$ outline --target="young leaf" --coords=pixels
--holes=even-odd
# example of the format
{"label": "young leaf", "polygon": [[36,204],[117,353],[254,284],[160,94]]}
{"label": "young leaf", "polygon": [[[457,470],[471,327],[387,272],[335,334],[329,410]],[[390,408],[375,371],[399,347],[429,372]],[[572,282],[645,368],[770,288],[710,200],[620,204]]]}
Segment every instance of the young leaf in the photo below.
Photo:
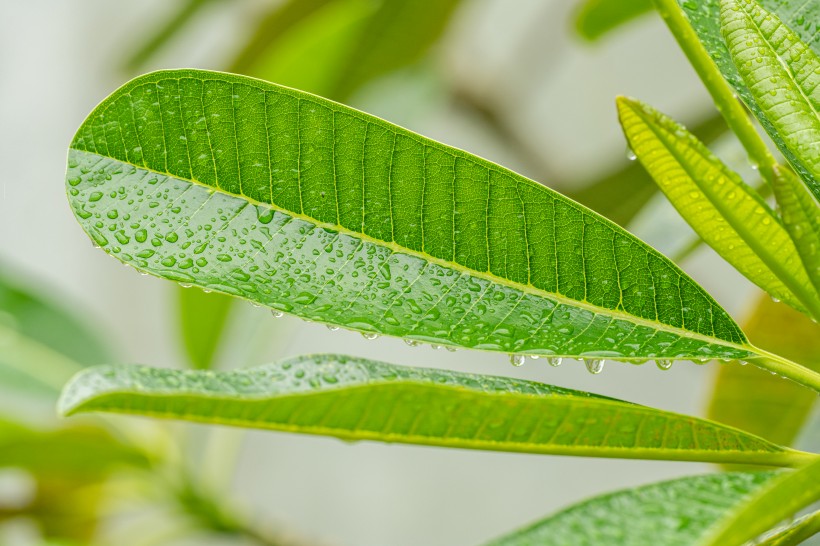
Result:
{"label": "young leaf", "polygon": [[490,162],[433,141],[369,115],[315,96],[245,77],[197,70],[161,71],[135,79],[108,97],[83,123],[70,147],[67,180],[69,199],[77,219],[95,242],[120,260],[157,276],[241,297],[291,314],[371,334],[385,334],[438,344],[512,353],[638,360],[649,358],[760,358],[760,363],[820,389],[820,377],[751,347],[734,321],[695,283],[667,259],[614,224],[553,191]]}
{"label": "young leaf", "polygon": [[[708,53],[726,79],[758,119],[766,131],[781,151],[795,168],[816,198],[820,200],[820,182],[791,150],[753,95],[734,63],[721,33],[720,0],[677,0]],[[763,0],[759,3],[772,14],[777,16],[786,25],[804,42],[810,46],[815,54],[820,53],[820,44],[814,23],[820,16],[820,0]]]}
{"label": "young leaf", "polygon": [[696,232],[714,249],[745,276],[773,296],[802,311],[820,317],[820,298],[809,279],[794,243],[776,215],[759,195],[684,128],[659,112],[637,101],[621,97],[617,101],[620,120],[628,142],[641,162],[670,201]]}
{"label": "young leaf", "polygon": [[523,380],[399,366],[336,355],[313,355],[252,369],[227,372],[206,372],[130,366],[103,366],[82,372],[65,387],[58,409],[64,416],[96,410],[332,436],[348,440],[370,440],[491,450],[587,456],[702,461],[725,461],[784,466],[799,464],[813,455],[787,449],[724,425],[576,391]]}
{"label": "young leaf", "polygon": [[584,0],[580,5],[575,18],[575,25],[579,35],[590,41],[596,41],[613,30],[651,11],[653,6],[652,0]]}
{"label": "young leaf", "polygon": [[215,356],[224,332],[234,299],[222,294],[207,294],[199,290],[190,290],[178,287],[179,320],[183,346],[193,367],[199,369],[207,369],[212,367]]}
{"label": "young leaf", "polygon": [[756,493],[710,532],[708,539],[702,542],[703,546],[723,546],[729,544],[742,544],[767,531],[784,519],[793,517],[798,511],[820,500],[820,459],[816,459],[814,462],[796,471],[782,474]]}
{"label": "young leaf", "polygon": [[773,472],[742,473],[738,472],[687,477],[616,492],[583,501],[522,529],[490,542],[487,546],[597,546],[606,545],[631,546],[691,546],[697,544],[713,524],[721,520],[727,512],[771,481],[778,474]]}
{"label": "young leaf", "polygon": [[733,61],[760,111],[767,119],[795,160],[807,170],[814,182],[820,179],[820,77],[820,59],[815,52],[773,14],[766,11],[753,0],[721,0],[721,29]]}

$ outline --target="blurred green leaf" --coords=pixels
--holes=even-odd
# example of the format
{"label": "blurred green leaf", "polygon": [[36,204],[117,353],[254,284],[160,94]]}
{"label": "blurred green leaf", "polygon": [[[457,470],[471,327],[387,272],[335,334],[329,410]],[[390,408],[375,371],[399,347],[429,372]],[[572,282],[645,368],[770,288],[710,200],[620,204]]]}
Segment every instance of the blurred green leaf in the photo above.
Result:
{"label": "blurred green leaf", "polygon": [[217,293],[207,293],[203,291],[177,287],[178,307],[182,343],[189,360],[194,368],[201,369],[208,369],[213,366],[216,353],[224,336],[224,332],[235,300],[229,296]]}
{"label": "blurred green leaf", "polygon": [[653,7],[652,0],[583,0],[578,7],[575,17],[575,23],[576,29],[580,36],[591,41],[597,40],[611,31],[620,27],[626,23],[652,11]]}
{"label": "blurred green leaf", "polygon": [[802,311],[820,318],[820,297],[813,287],[793,242],[777,216],[755,190],[743,182],[741,178],[727,167],[688,131],[668,117],[637,101],[621,97],[618,101],[619,117],[628,141],[638,158],[673,205],[700,237],[747,278],[775,297]]}
{"label": "blurred green leaf", "polygon": [[[688,477],[615,492],[583,501],[522,529],[491,542],[486,546],[602,546],[606,545],[629,546],[692,546],[698,544],[713,525],[724,517],[726,512],[733,509],[772,480],[778,474],[767,472],[727,473]],[[726,542],[724,546],[741,544]]]}
{"label": "blurred green leaf", "polygon": [[800,518],[785,528],[779,531],[759,542],[755,546],[795,546],[820,533],[820,511],[817,511]]}
{"label": "blurred green leaf", "polygon": [[820,500],[820,458],[816,458],[814,462],[801,469],[792,472],[782,473],[748,498],[736,509],[731,511],[723,521],[715,526],[706,540],[702,541],[702,546],[725,546],[731,544],[742,544],[759,536],[785,519],[793,517],[798,511]]}
{"label": "blurred green leaf", "polygon": [[802,463],[813,455],[787,449],[720,424],[535,382],[430,369],[402,367],[374,361],[334,355],[313,355],[252,369],[227,372],[205,372],[130,366],[102,366],[81,373],[66,386],[58,408],[65,415],[102,411],[331,436],[349,440],[369,440],[489,450],[585,456],[771,464],[786,466]]}
{"label": "blurred green leaf", "polygon": [[[816,394],[752,366],[725,365],[720,367],[714,387],[708,414],[709,418],[757,434],[781,445],[790,445],[806,421],[817,398]],[[820,371],[820,327],[807,317],[785,305],[773,302],[768,296],[762,296],[745,326],[745,332],[761,347],[785,356],[814,370]]]}

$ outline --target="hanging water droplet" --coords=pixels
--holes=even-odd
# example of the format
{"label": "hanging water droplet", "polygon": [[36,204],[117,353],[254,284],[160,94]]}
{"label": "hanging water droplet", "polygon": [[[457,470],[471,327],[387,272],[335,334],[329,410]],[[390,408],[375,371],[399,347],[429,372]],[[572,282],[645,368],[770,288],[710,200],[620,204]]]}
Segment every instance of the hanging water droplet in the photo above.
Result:
{"label": "hanging water droplet", "polygon": [[280,318],[284,316],[284,313],[281,311],[274,309],[271,310],[271,315],[275,318]]}
{"label": "hanging water droplet", "polygon": [[738,361],[741,366],[745,366],[749,363],[748,362],[741,360]]}
{"label": "hanging water droplet", "polygon": [[437,344],[432,344],[430,345],[433,350],[438,350],[442,348],[442,346]]}
{"label": "hanging water droplet", "polygon": [[584,359],[584,362],[587,369],[591,374],[598,374],[602,372],[605,364],[605,360],[601,359]]}
{"label": "hanging water droplet", "polygon": [[550,366],[557,367],[561,365],[562,361],[562,357],[549,357],[548,356],[547,361]]}
{"label": "hanging water droplet", "polygon": [[536,360],[540,358],[540,356],[538,355],[530,355],[530,358],[534,360]]}
{"label": "hanging water droplet", "polygon": [[339,330],[339,326],[331,324],[326,324],[327,329],[331,331],[337,331]]}
{"label": "hanging water droplet", "polygon": [[776,303],[780,303],[780,300],[772,296],[771,297],[772,302]]}
{"label": "hanging water droplet", "polygon": [[509,356],[510,362],[513,366],[518,367],[522,366],[525,362],[526,356],[524,355],[516,354],[512,354]]}
{"label": "hanging water droplet", "polygon": [[637,159],[637,155],[636,154],[631,148],[632,147],[627,147],[626,154],[626,156],[629,161],[633,161]]}
{"label": "hanging water droplet", "polygon": [[456,352],[458,348],[450,346],[445,346],[445,349],[449,352]]}
{"label": "hanging water droplet", "polygon": [[179,283],[179,286],[183,288],[189,288],[193,286],[192,284],[188,283]]}
{"label": "hanging water droplet", "polygon": [[417,347],[420,343],[421,342],[411,339],[404,339],[404,341],[408,346],[413,347]]}
{"label": "hanging water droplet", "polygon": [[379,337],[379,334],[378,334],[374,332],[361,332],[361,334],[365,339],[369,340],[373,340]]}
{"label": "hanging water droplet", "polygon": [[659,369],[664,370],[668,370],[672,367],[673,361],[669,359],[656,359],[656,364]]}

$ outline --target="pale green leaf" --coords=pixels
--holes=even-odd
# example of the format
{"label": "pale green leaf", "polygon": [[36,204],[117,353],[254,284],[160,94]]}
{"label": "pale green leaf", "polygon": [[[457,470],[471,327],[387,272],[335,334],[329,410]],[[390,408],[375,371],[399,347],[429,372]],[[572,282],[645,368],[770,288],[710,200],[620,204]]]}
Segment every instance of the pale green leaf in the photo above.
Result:
{"label": "pale green leaf", "polygon": [[[705,48],[726,79],[758,119],[777,146],[799,173],[815,197],[820,199],[820,181],[809,169],[791,150],[753,95],[734,63],[721,33],[720,14],[720,0],[677,0]],[[778,17],[804,42],[811,47],[815,54],[820,53],[820,34],[816,30],[816,23],[820,18],[820,0],[761,0],[760,4],[767,10]]]}
{"label": "pale green leaf", "polygon": [[81,126],[70,148],[67,178],[69,200],[77,218],[94,242],[122,261],[157,276],[244,298],[280,311],[372,335],[384,334],[437,344],[510,353],[628,360],[732,358],[750,359],[820,390],[820,376],[753,348],[729,315],[673,263],[617,226],[551,190],[488,161],[428,139],[377,118],[309,94],[244,77],[197,70],[160,71],[131,81],[105,100]]}
{"label": "pale green leaf", "polygon": [[491,542],[486,546],[600,546],[607,545],[630,546],[693,546],[707,533],[710,527],[723,518],[725,514],[766,484],[778,474],[770,472],[728,473],[687,477],[620,491],[597,497],[576,504],[529,526]]}
{"label": "pale green leaf", "polygon": [[745,276],[773,296],[800,310],[820,317],[820,298],[809,279],[799,254],[791,238],[777,216],[753,188],[744,183],[741,178],[727,167],[690,133],[668,117],[637,101],[621,97],[617,102],[622,127],[629,143],[638,158],[673,205],[700,237]]}
{"label": "pale green leaf", "polygon": [[757,543],[757,546],[795,546],[803,543],[810,538],[820,533],[820,511],[816,511],[798,519],[783,529],[774,533],[763,540]]}
{"label": "pale green leaf", "polygon": [[707,539],[701,542],[702,546],[723,546],[731,544],[742,544],[769,530],[783,520],[792,517],[800,510],[820,500],[820,457],[813,462],[801,469],[781,475],[762,488],[735,510],[731,512],[725,520],[716,526]]}
{"label": "pale green leaf", "polygon": [[190,290],[183,288],[177,288],[178,305],[181,340],[189,360],[193,367],[199,369],[207,369],[213,367],[215,356],[223,337],[234,299],[226,295],[214,293],[208,294],[198,290]]}
{"label": "pale green leaf", "polygon": [[579,35],[588,40],[594,41],[599,39],[613,30],[647,13],[651,12],[653,7],[652,0],[584,0],[580,5],[575,16],[575,25]]}
{"label": "pale green leaf", "polygon": [[226,372],[179,370],[122,365],[97,367],[80,373],[65,388],[58,408],[65,416],[94,410],[332,436],[348,440],[372,440],[491,450],[606,457],[741,462],[787,466],[803,463],[811,455],[781,447],[721,424],[530,381],[419,368],[410,368],[338,355],[313,355],[252,369]]}

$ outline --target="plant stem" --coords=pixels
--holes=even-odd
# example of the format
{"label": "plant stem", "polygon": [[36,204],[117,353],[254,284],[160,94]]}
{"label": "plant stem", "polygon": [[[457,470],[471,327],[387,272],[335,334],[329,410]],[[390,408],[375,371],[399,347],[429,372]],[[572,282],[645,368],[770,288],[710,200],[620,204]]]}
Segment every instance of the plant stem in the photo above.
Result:
{"label": "plant stem", "polygon": [[820,373],[814,371],[780,356],[758,348],[753,349],[759,356],[751,357],[746,360],[761,368],[765,369],[773,373],[778,374],[806,387],[811,388],[820,394]]}
{"label": "plant stem", "polygon": [[752,164],[758,168],[763,178],[771,185],[774,175],[774,168],[778,163],[755,128],[746,111],[737,98],[732,88],[725,79],[705,48],[683,12],[677,0],[654,0],[654,4],[681,48],[712,97],[718,110],[746,150]]}

